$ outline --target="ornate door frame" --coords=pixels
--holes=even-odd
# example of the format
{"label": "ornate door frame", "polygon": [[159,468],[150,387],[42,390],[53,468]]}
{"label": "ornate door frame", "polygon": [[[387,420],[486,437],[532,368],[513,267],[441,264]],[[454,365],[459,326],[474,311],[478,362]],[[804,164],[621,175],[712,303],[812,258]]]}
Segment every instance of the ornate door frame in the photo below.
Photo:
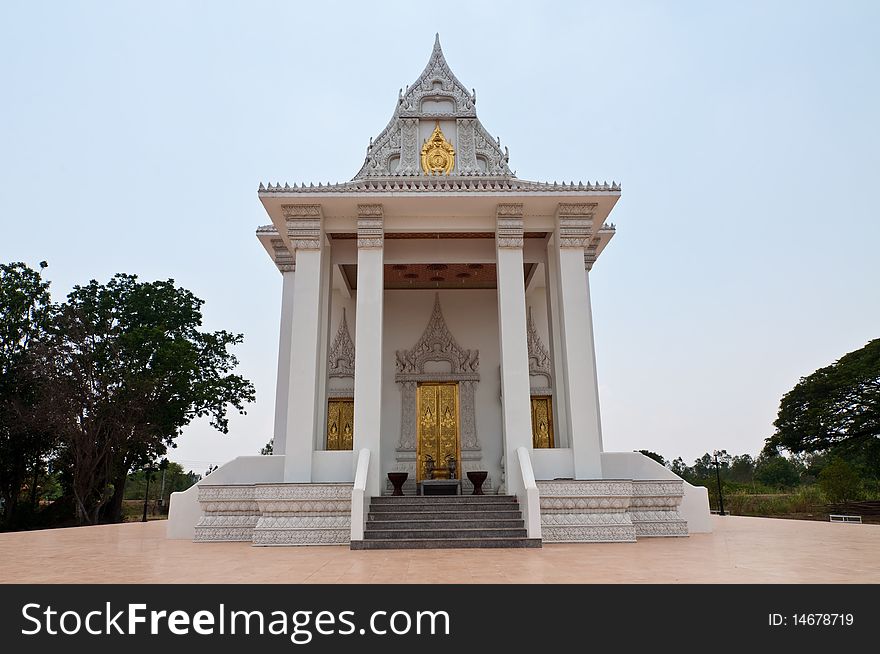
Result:
{"label": "ornate door frame", "polygon": [[[421,338],[411,349],[396,352],[396,371],[395,380],[401,391],[401,422],[399,442],[396,451],[396,470],[411,474],[406,485],[414,487],[416,477],[417,399],[417,387],[420,382],[458,383],[460,449],[461,455],[461,474],[463,490],[470,490],[472,486],[466,476],[467,471],[483,469],[481,448],[478,439],[475,415],[475,389],[480,380],[479,367],[479,351],[461,348],[452,335],[445,321],[439,299],[436,293],[431,316]],[[429,362],[448,362],[450,368],[449,372],[426,372],[425,367]],[[492,487],[488,482],[484,487]]]}

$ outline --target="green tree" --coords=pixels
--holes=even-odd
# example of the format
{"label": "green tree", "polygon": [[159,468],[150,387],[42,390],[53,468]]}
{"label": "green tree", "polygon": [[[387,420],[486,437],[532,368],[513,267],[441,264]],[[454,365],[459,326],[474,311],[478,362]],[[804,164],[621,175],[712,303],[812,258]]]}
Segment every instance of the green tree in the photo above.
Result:
{"label": "green tree", "polygon": [[34,348],[43,336],[50,299],[48,282],[42,279],[40,273],[20,262],[0,265],[0,506],[0,525],[7,527],[15,522],[23,487],[27,484],[31,508],[36,504],[38,483],[45,474],[45,462],[53,447],[53,439],[42,419],[45,414],[34,365]]}
{"label": "green tree", "polygon": [[732,457],[729,469],[729,477],[730,481],[738,483],[750,483],[754,480],[755,470],[755,460],[748,454],[741,455]]}
{"label": "green tree", "polygon": [[766,440],[765,453],[771,454],[783,449],[793,453],[829,453],[843,457],[862,468],[862,472],[875,478],[880,477],[880,339],[875,339],[860,349],[846,354],[833,364],[818,370],[799,381],[797,385],[782,398],[775,426],[776,432]]}
{"label": "green tree", "polygon": [[242,342],[242,336],[223,331],[201,332],[203,302],[189,291],[175,286],[173,280],[140,283],[135,275],[117,274],[106,285],[94,281],[75,288],[53,312],[43,353],[47,391],[55,406],[53,425],[62,443],[61,458],[79,522],[92,524],[102,519],[120,521],[126,480],[131,470],[143,467],[163,456],[185,426],[198,417],[207,417],[214,428],[228,433],[228,412],[231,407],[244,414],[244,404],[254,400],[253,384],[232,372],[238,361],[226,348]]}
{"label": "green tree", "polygon": [[800,480],[800,474],[796,465],[786,457],[779,455],[774,456],[760,456],[756,462],[754,476],[755,480],[765,485],[780,489],[792,488],[798,484]]}
{"label": "green tree", "polygon": [[274,451],[274,436],[267,443],[260,451],[260,455],[272,455]]}
{"label": "green tree", "polygon": [[692,470],[687,466],[682,457],[678,457],[670,463],[670,468],[674,474],[690,482],[693,477]]}
{"label": "green tree", "polygon": [[840,457],[834,457],[831,461],[819,474],[819,484],[825,494],[826,498],[831,502],[843,502],[859,498],[861,487],[860,477],[850,464]]}
{"label": "green tree", "polygon": [[728,472],[732,459],[731,455],[725,450],[717,450],[712,454],[706,453],[699,458],[695,460],[694,465],[691,469],[693,478],[699,480],[714,480],[716,475],[715,467],[715,460],[718,460],[720,468],[718,473],[722,480],[727,478]]}

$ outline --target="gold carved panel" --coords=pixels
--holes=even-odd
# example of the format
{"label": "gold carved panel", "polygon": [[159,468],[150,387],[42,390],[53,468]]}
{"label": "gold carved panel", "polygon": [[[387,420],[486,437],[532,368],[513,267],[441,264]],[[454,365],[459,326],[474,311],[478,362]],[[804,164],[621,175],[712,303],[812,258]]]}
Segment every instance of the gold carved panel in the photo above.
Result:
{"label": "gold carved panel", "polygon": [[554,448],[554,443],[552,413],[552,401],[550,396],[533,396],[531,399],[531,410],[533,441],[533,448]]}
{"label": "gold carved panel", "polygon": [[434,478],[449,478],[451,474],[449,467],[450,458],[454,462],[456,479],[460,477],[459,411],[458,392],[458,384],[437,384],[425,383],[418,386],[417,401],[417,455],[416,480],[420,481],[426,477],[427,464],[431,461],[435,470]]}
{"label": "gold carved panel", "polygon": [[455,153],[454,149],[450,142],[446,139],[437,120],[435,128],[431,135],[424,143],[421,150],[421,166],[423,171],[426,175],[437,174],[442,174],[449,175],[454,167]]}
{"label": "gold carved panel", "polygon": [[328,401],[326,450],[353,450],[353,416],[354,412],[353,399],[332,399]]}

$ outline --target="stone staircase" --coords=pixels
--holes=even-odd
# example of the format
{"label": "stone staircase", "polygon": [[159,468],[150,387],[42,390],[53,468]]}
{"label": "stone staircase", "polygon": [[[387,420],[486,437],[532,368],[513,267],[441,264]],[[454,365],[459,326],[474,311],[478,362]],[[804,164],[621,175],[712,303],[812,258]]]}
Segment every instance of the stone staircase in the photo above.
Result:
{"label": "stone staircase", "polygon": [[351,542],[351,549],[509,548],[541,548],[541,538],[528,538],[521,511],[516,497],[507,495],[457,495],[453,496],[384,496],[372,498],[363,540]]}

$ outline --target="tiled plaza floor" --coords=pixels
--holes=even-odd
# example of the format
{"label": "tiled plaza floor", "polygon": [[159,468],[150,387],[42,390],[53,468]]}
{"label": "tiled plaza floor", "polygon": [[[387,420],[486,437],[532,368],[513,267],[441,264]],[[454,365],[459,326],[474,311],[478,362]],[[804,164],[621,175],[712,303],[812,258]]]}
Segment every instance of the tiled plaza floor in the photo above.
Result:
{"label": "tiled plaza floor", "polygon": [[443,581],[450,583],[710,583],[880,583],[880,525],[859,525],[790,520],[713,516],[715,532],[682,538],[645,539],[633,544],[546,544],[543,549],[491,550],[350,551],[347,547],[253,547],[245,543],[196,544],[192,542],[165,540],[165,521],[0,534],[0,583],[95,582],[120,583],[418,583]]}

